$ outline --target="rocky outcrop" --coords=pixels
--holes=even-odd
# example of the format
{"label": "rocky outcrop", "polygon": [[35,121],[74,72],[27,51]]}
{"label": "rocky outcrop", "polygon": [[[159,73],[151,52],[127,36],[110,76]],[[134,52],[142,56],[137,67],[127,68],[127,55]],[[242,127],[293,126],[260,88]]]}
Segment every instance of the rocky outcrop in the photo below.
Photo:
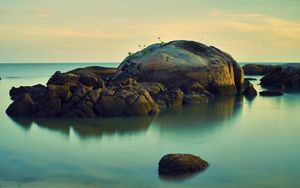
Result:
{"label": "rocky outcrop", "polygon": [[[64,73],[58,71],[54,73],[45,86],[41,85],[37,85],[30,87],[26,87],[12,88],[10,92],[11,97],[14,101],[7,110],[7,113],[12,116],[29,116],[37,118],[59,117],[66,118],[84,118],[93,117],[146,115],[159,113],[162,109],[180,107],[183,105],[207,103],[215,98],[218,94],[232,94],[241,93],[245,90],[246,94],[250,92],[244,89],[244,82],[243,71],[231,56],[214,47],[209,47],[202,44],[190,41],[174,41],[163,45],[161,44],[154,44],[126,58],[118,68],[90,67],[77,69]],[[251,89],[248,84],[247,89]]]}
{"label": "rocky outcrop", "polygon": [[159,174],[164,175],[179,175],[198,172],[207,168],[208,167],[208,163],[204,160],[197,156],[189,154],[168,154],[161,158],[159,162],[159,166],[158,168]]}
{"label": "rocky outcrop", "polygon": [[273,65],[259,64],[247,64],[242,67],[244,71],[244,74],[247,75],[264,75],[272,71],[278,67],[277,65]]}
{"label": "rocky outcrop", "polygon": [[126,58],[120,65],[116,74],[112,80],[116,82],[129,78],[133,78],[140,82],[156,82],[161,83],[168,88],[180,88],[183,86],[192,82],[197,82],[203,86],[207,90],[214,94],[233,94],[242,91],[242,87],[244,78],[242,69],[230,55],[214,47],[191,41],[173,41],[163,45],[155,44],[150,46]]}
{"label": "rocky outcrop", "polygon": [[292,63],[288,64],[282,65],[281,66],[270,72],[261,79],[261,86],[266,88],[270,88],[278,90],[300,90],[300,64]]}

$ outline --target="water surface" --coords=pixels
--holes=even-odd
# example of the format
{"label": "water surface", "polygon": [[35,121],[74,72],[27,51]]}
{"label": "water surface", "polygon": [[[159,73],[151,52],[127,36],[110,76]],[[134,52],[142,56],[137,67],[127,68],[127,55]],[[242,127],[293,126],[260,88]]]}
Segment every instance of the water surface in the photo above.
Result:
{"label": "water surface", "polygon": [[[47,79],[57,70],[65,71],[78,67],[86,66],[86,64],[56,64],[0,65],[0,94],[0,187],[149,187],[266,187],[299,187],[300,167],[300,152],[299,148],[300,136],[300,94],[296,93],[287,94],[281,97],[257,97],[251,101],[238,97],[225,97],[207,105],[185,107],[181,109],[168,110],[157,116],[120,118],[106,118],[83,120],[53,120],[11,119],[5,114],[5,110],[11,102],[8,95],[8,91],[12,86],[29,85],[40,83],[46,83]],[[179,180],[169,180],[159,177],[157,173],[157,163],[164,154],[175,153],[192,153],[200,156],[208,161],[210,165],[206,171],[188,178]],[[259,90],[258,82],[254,80],[255,86]]]}

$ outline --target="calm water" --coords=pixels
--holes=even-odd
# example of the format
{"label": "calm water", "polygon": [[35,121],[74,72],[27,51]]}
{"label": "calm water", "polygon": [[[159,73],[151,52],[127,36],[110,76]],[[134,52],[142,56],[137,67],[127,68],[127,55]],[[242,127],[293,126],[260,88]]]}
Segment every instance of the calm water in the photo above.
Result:
{"label": "calm water", "polygon": [[[294,93],[272,98],[256,97],[252,102],[242,98],[226,97],[208,105],[185,107],[181,109],[170,110],[153,117],[77,120],[53,120],[33,121],[29,119],[11,119],[5,114],[5,110],[11,102],[8,95],[8,91],[12,86],[31,85],[38,83],[46,83],[47,79],[57,70],[65,71],[78,67],[86,66],[88,64],[67,64],[43,65],[39,64],[21,65],[0,65],[0,117],[0,187],[131,187],[252,187],[300,187],[300,144],[300,94]],[[159,177],[157,173],[157,163],[164,154],[173,153],[191,153],[199,155],[210,163],[210,167],[204,172],[182,180],[167,180]],[[105,64],[109,66],[118,66],[115,64]]]}

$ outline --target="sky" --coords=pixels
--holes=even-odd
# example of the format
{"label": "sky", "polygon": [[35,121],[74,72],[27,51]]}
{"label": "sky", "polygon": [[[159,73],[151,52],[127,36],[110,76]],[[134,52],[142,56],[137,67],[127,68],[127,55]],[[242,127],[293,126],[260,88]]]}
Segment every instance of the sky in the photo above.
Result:
{"label": "sky", "polygon": [[128,52],[134,52],[139,50],[139,45],[148,45],[158,42],[158,36],[165,42],[179,39],[192,40],[217,47],[229,53],[239,62],[300,62],[300,0],[294,0],[12,0],[11,0],[0,0],[0,63],[33,63],[66,62],[120,62],[127,56]]}

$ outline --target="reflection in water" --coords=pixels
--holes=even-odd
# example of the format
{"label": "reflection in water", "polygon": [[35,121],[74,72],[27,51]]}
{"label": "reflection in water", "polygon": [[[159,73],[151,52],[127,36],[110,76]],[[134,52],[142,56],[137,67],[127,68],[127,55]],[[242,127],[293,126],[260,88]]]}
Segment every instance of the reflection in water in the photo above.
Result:
{"label": "reflection in water", "polygon": [[225,97],[218,97],[215,101],[208,104],[201,105],[187,106],[183,108],[174,109],[170,109],[163,112],[158,116],[134,117],[121,117],[109,118],[87,119],[78,119],[74,120],[68,119],[41,119],[19,118],[12,119],[19,125],[25,129],[28,130],[34,122],[37,126],[60,132],[66,135],[69,135],[71,129],[82,138],[93,137],[101,137],[102,135],[130,133],[135,133],[145,131],[148,129],[152,122],[157,125],[162,129],[179,129],[189,127],[200,127],[211,126],[215,122],[223,121],[233,116],[240,108],[240,103],[243,99],[242,97],[232,96]]}
{"label": "reflection in water", "polygon": [[144,117],[125,117],[109,118],[87,119],[78,119],[74,120],[68,119],[40,119],[18,118],[12,119],[19,125],[28,130],[32,123],[36,123],[39,127],[46,128],[50,130],[62,132],[64,134],[69,135],[72,128],[81,138],[94,137],[100,137],[105,134],[112,134],[135,133],[139,132],[146,131],[150,125],[154,117],[155,116],[148,116]]}
{"label": "reflection in water", "polygon": [[159,179],[165,181],[176,181],[176,182],[180,181],[184,181],[197,175],[201,173],[205,172],[206,169],[196,172],[189,173],[178,175],[166,175],[158,173]]}
{"label": "reflection in water", "polygon": [[208,104],[188,106],[183,108],[174,109],[166,111],[156,118],[155,123],[159,125],[163,129],[183,129],[189,127],[197,127],[212,126],[212,124],[217,122],[222,121],[229,119],[235,115],[240,109],[243,100],[243,96],[226,96],[222,97],[216,98],[216,100]]}

